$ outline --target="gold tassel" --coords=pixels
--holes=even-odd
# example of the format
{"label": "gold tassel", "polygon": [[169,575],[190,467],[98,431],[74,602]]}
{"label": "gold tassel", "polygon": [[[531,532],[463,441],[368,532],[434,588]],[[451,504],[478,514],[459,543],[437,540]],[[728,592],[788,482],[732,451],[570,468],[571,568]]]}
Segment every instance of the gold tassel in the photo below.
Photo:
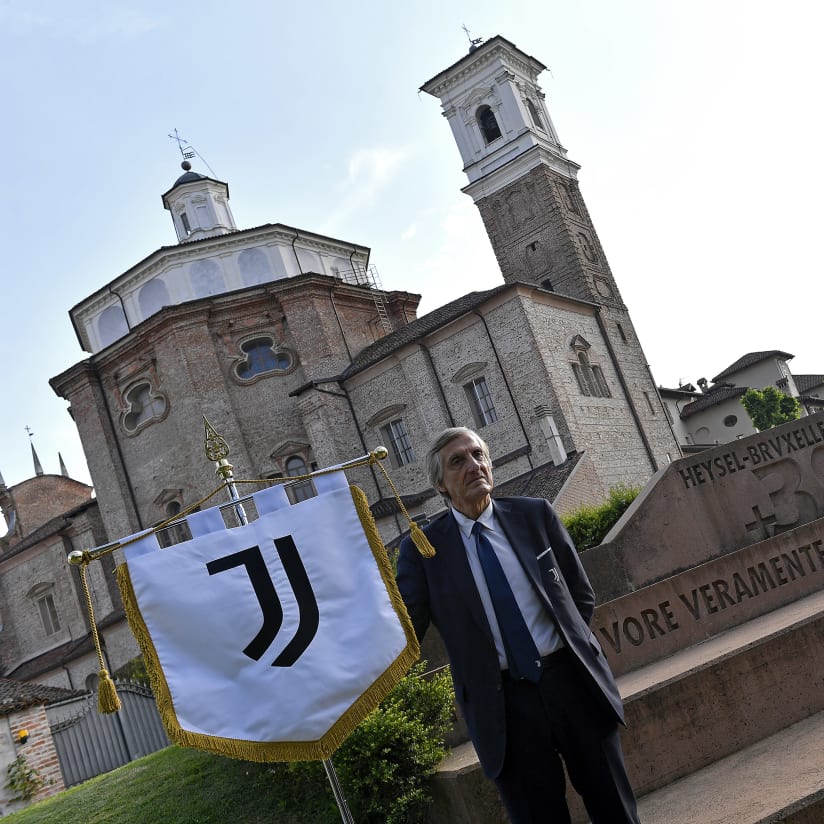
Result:
{"label": "gold tassel", "polygon": [[410,520],[410,534],[412,541],[423,557],[430,558],[435,555],[435,550],[424,533],[418,525],[418,524]]}
{"label": "gold tassel", "polygon": [[110,714],[116,712],[122,707],[114,684],[105,666],[101,644],[96,623],[92,599],[86,575],[86,569],[92,557],[90,552],[77,550],[70,553],[68,560],[70,564],[79,566],[81,583],[87,607],[91,632],[99,666],[98,709],[99,713]]}
{"label": "gold tassel", "polygon": [[403,503],[401,497],[383,465],[378,462],[378,467],[382,472],[395,497],[397,503],[400,510],[408,522],[410,530],[410,536],[414,544],[424,558],[431,558],[437,553],[426,536],[418,525],[411,518]]}
{"label": "gold tassel", "polygon": [[116,712],[121,708],[121,703],[114,683],[106,669],[102,668],[99,672],[98,703],[98,709],[100,713],[109,714]]}

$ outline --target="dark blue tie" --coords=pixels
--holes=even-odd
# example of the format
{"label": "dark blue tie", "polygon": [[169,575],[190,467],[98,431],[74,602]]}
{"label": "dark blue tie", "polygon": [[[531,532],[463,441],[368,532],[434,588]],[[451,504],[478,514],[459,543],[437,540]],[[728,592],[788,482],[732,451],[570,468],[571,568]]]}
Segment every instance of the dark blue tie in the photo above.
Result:
{"label": "dark blue tie", "polygon": [[511,675],[516,678],[524,678],[534,682],[539,681],[541,671],[540,656],[518,605],[506,576],[490,542],[484,533],[484,527],[479,522],[475,522],[472,528],[472,533],[475,537],[477,551],[495,611],[502,637]]}

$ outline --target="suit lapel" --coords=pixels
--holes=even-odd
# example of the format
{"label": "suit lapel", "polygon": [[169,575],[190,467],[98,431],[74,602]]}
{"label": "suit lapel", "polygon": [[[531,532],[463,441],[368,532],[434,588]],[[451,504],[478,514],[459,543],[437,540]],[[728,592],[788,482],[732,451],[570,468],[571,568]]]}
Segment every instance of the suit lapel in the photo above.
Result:
{"label": "suit lapel", "polygon": [[435,549],[436,554],[432,561],[437,561],[439,568],[437,575],[450,582],[449,597],[457,598],[494,645],[494,641],[467,557],[463,539],[456,521],[451,512],[427,529],[427,536]]}
{"label": "suit lapel", "polygon": [[512,506],[509,502],[493,501],[496,518],[523,567],[539,594],[549,602],[541,577],[536,553],[527,548],[534,545],[535,539],[529,533],[523,515],[514,512]]}

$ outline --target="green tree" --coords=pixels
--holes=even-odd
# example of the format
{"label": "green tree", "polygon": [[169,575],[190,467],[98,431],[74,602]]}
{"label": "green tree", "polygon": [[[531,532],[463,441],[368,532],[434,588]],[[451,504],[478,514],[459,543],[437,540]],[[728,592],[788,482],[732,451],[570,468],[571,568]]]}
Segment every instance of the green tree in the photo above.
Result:
{"label": "green tree", "polygon": [[784,423],[798,419],[801,411],[800,406],[796,398],[786,395],[773,386],[768,386],[761,390],[749,388],[741,398],[741,402],[756,429],[763,431]]}

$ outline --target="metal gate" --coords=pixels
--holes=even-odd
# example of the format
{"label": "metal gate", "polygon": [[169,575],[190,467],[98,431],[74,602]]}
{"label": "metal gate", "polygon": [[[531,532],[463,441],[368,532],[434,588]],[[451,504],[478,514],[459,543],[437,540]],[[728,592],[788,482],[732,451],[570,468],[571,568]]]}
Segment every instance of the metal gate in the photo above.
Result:
{"label": "metal gate", "polygon": [[46,711],[66,788],[73,786],[97,775],[111,770],[170,745],[150,689],[146,686],[129,682],[117,682],[117,690],[121,703],[121,710],[107,716],[98,712],[96,693],[49,706]]}

